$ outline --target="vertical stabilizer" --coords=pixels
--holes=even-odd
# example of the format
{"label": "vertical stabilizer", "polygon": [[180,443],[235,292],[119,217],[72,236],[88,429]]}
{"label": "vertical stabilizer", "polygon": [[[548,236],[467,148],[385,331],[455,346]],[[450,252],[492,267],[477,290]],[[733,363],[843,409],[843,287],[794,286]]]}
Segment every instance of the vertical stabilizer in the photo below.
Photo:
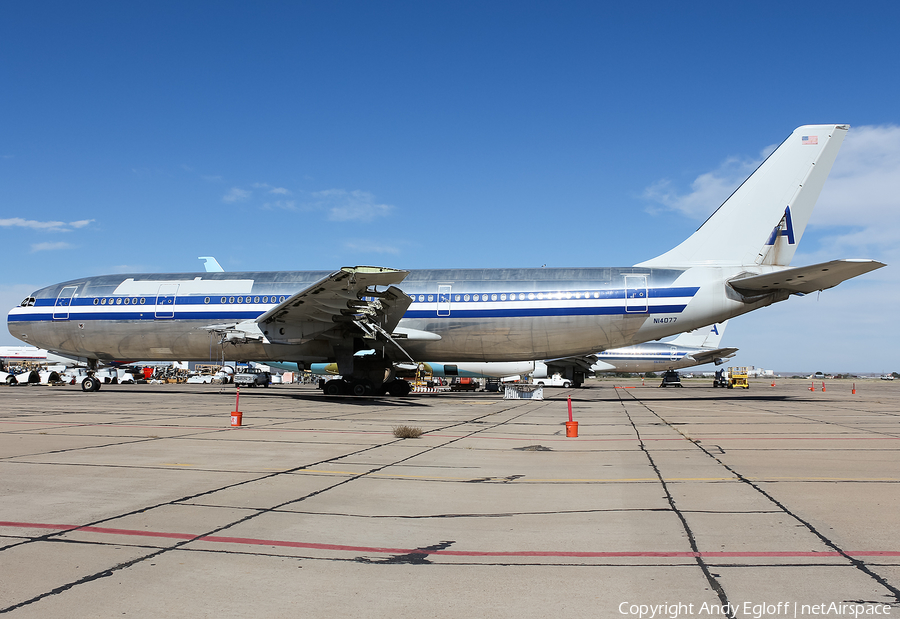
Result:
{"label": "vertical stabilizer", "polygon": [[673,267],[743,265],[789,265],[826,179],[849,127],[845,125],[806,125],[796,129],[706,221],[693,235],[673,249],[655,258],[635,265],[642,267]]}

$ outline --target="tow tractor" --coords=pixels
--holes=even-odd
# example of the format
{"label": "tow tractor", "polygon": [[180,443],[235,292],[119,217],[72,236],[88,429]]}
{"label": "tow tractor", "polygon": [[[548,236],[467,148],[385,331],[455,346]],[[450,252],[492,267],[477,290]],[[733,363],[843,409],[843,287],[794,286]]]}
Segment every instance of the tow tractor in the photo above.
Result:
{"label": "tow tractor", "polygon": [[660,387],[666,387],[670,386],[677,387],[681,387],[683,386],[681,382],[680,377],[677,371],[673,370],[667,370],[664,374]]}
{"label": "tow tractor", "polygon": [[713,388],[725,388],[728,386],[729,382],[725,375],[725,369],[716,370],[713,383]]}

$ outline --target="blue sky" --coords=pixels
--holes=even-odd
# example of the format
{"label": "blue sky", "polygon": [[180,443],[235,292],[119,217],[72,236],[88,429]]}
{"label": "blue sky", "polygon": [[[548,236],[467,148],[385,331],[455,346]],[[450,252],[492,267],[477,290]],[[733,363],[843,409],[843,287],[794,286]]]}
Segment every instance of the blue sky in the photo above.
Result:
{"label": "blue sky", "polygon": [[[0,301],[8,308],[39,286],[92,274],[198,270],[200,255],[214,255],[227,270],[334,269],[344,265],[373,264],[402,268],[537,266],[627,266],[662,253],[688,236],[742,180],[764,153],[802,123],[850,123],[852,127],[793,264],[848,257],[879,258],[890,266],[821,294],[792,300],[732,321],[723,344],[741,348],[737,362],[782,370],[885,372],[898,369],[892,310],[900,299],[894,265],[900,263],[900,116],[898,97],[900,6],[814,3],[643,3],[639,4],[492,2],[324,2],[312,3],[40,2],[3,5],[0,22],[0,238],[7,267],[0,279]],[[19,343],[3,329],[0,344]]]}

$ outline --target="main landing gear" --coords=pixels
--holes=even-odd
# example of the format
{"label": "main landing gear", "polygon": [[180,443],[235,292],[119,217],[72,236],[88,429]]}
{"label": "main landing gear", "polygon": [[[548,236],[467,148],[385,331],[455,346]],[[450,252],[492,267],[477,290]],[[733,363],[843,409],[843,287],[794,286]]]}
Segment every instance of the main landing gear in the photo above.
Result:
{"label": "main landing gear", "polygon": [[374,395],[384,395],[389,394],[395,397],[402,397],[408,395],[411,390],[409,383],[402,379],[394,379],[376,388],[367,380],[355,380],[333,379],[324,383],[322,388],[325,395],[333,396],[342,395],[353,395],[357,396]]}
{"label": "main landing gear", "polygon": [[88,376],[84,378],[81,384],[83,392],[95,392],[100,390],[101,385],[101,381],[97,378],[93,376]]}

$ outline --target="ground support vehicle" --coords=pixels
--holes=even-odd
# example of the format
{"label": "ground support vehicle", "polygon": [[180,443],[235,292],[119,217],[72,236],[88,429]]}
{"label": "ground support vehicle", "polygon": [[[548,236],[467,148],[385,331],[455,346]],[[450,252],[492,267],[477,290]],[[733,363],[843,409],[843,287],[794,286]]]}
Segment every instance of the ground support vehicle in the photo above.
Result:
{"label": "ground support vehicle", "polygon": [[682,387],[680,377],[677,371],[671,370],[667,370],[664,374],[660,387]]}
{"label": "ground support vehicle", "polygon": [[466,377],[462,377],[457,379],[451,384],[450,389],[452,391],[477,391],[480,386],[475,378]]}
{"label": "ground support vehicle", "polygon": [[267,387],[271,381],[271,377],[270,372],[253,368],[242,370],[234,376],[233,382],[237,386],[248,386],[252,387],[261,386]]}
{"label": "ground support vehicle", "polygon": [[749,389],[748,374],[748,367],[736,366],[728,369],[728,381],[727,388],[731,389],[734,388],[740,388]]}
{"label": "ground support vehicle", "polygon": [[533,378],[533,385],[541,385],[549,387],[557,387],[570,388],[572,385],[572,381],[564,378],[559,374],[555,374],[551,377],[541,378]]}
{"label": "ground support vehicle", "polygon": [[720,369],[715,372],[715,375],[713,385],[714,388],[726,388],[728,385],[728,380],[725,375],[725,369]]}

